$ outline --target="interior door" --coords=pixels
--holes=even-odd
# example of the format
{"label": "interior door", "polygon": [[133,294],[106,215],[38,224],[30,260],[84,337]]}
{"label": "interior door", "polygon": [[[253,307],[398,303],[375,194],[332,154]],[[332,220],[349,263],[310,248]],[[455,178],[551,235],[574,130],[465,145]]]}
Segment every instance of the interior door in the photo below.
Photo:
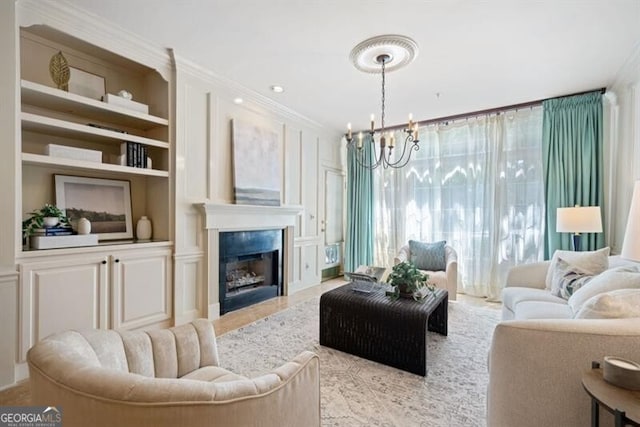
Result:
{"label": "interior door", "polygon": [[327,168],[324,172],[324,188],[325,192],[324,197],[325,207],[324,218],[322,226],[324,233],[324,247],[325,257],[323,269],[341,265],[344,237],[344,201],[345,179],[344,173],[340,170]]}

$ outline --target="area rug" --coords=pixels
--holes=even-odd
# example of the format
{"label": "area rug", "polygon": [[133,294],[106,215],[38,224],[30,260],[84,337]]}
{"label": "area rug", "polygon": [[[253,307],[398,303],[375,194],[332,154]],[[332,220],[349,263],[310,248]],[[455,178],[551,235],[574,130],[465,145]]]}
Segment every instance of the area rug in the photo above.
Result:
{"label": "area rug", "polygon": [[472,305],[461,302],[449,304],[448,337],[429,332],[427,358],[427,376],[423,377],[319,345],[319,296],[244,327],[221,336],[218,340],[221,365],[233,371],[250,377],[263,374],[291,359],[304,350],[314,351],[320,356],[322,425],[339,427],[380,426],[415,427],[486,426],[487,356],[493,329],[499,318],[499,309]]}

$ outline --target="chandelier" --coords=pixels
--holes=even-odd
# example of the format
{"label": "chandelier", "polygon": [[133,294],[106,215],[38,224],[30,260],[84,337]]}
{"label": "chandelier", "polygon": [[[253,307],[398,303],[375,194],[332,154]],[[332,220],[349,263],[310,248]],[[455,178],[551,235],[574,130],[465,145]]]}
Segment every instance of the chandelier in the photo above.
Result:
{"label": "chandelier", "polygon": [[[385,123],[386,92],[385,94],[386,72],[392,71],[408,64],[417,56],[417,44],[410,38],[397,35],[385,35],[368,39],[357,45],[351,52],[351,60],[358,69],[365,72],[381,74],[381,105],[380,128],[376,131],[374,113],[370,118],[370,129],[366,132],[370,135],[367,139],[361,130],[355,139],[349,122],[347,126],[347,131],[345,135],[348,150],[354,151],[356,161],[359,165],[368,169],[374,169],[380,166],[384,168],[402,168],[410,161],[413,151],[419,150],[418,124],[414,122],[410,113],[408,124],[403,130],[404,135],[404,142],[397,147],[394,132],[386,130]],[[366,144],[370,145],[369,150],[365,149]],[[376,142],[376,134],[379,134]]]}

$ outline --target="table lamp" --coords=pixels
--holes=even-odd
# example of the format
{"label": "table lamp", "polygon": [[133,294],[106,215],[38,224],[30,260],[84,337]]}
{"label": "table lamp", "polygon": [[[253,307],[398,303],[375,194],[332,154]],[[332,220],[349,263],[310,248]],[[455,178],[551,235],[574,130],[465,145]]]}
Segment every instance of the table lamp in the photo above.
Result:
{"label": "table lamp", "polygon": [[602,225],[600,207],[596,206],[582,207],[578,205],[574,207],[557,208],[557,213],[556,232],[568,232],[573,233],[573,245],[574,251],[581,251],[581,233],[597,233],[602,232]]}
{"label": "table lamp", "polygon": [[635,181],[632,199],[622,248],[621,257],[624,258],[635,261],[640,261],[640,181]]}

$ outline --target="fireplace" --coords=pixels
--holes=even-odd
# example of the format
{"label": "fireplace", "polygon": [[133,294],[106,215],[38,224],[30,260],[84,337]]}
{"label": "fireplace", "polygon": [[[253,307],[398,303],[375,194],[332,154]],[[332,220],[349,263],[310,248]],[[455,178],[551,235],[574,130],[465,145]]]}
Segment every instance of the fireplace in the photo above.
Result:
{"label": "fireplace", "polygon": [[283,230],[272,230],[221,232],[219,240],[219,287],[220,313],[222,314],[281,295],[283,291],[283,280],[282,275],[283,257],[282,252]]}

